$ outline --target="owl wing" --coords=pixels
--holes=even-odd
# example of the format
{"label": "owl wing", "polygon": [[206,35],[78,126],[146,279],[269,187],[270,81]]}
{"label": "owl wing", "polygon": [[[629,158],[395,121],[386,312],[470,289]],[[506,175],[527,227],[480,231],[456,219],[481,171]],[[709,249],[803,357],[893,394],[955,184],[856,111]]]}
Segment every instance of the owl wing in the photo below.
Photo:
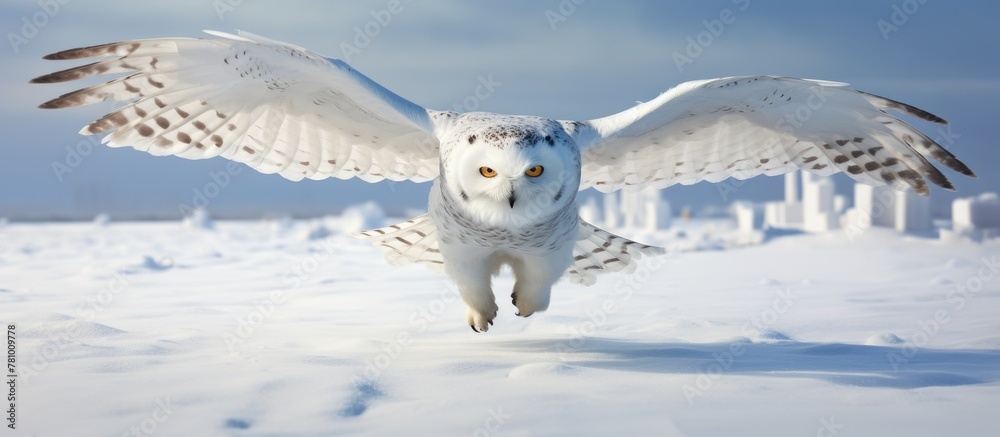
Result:
{"label": "owl wing", "polygon": [[103,140],[112,147],[128,146],[157,155],[175,155],[190,159],[203,159],[218,156],[244,163],[263,173],[278,173],[291,180],[357,177],[372,182],[384,179],[424,181],[437,177],[439,169],[439,144],[434,132],[438,121],[448,118],[448,113],[431,111],[404,99],[366,77],[341,60],[326,58],[306,49],[248,34],[233,35],[208,31],[215,38],[203,39],[174,38],[135,40],[63,51],[44,57],[53,60],[78,59],[99,57],[107,59],[32,79],[33,83],[63,82],[101,74],[129,73],[108,82],[71,92],[43,104],[40,108],[60,108],[84,105],[111,99],[131,102],[82,128],[81,134],[108,134]]}
{"label": "owl wing", "polygon": [[639,264],[639,260],[644,257],[653,257],[667,253],[664,248],[642,244],[617,235],[586,222],[581,219],[579,223],[579,229],[576,242],[573,249],[574,260],[572,265],[566,270],[566,275],[570,282],[587,286],[595,284],[599,274],[621,271],[627,273],[634,272]]}
{"label": "owl wing", "polygon": [[401,223],[380,228],[363,231],[353,236],[368,241],[384,252],[385,259],[390,265],[399,266],[414,263],[422,264],[433,270],[440,272],[444,272],[444,259],[439,251],[440,246],[437,237],[437,228],[428,214],[424,214]]}
{"label": "owl wing", "polygon": [[753,76],[724,78],[683,83],[652,100],[614,115],[585,122],[561,122],[581,147],[582,175],[581,189],[591,187],[607,192],[630,186],[653,186],[661,188],[678,183],[686,185],[702,181],[718,182],[728,178],[745,179],[761,174],[776,175],[800,169],[823,175],[844,171],[855,180],[872,185],[888,185],[900,190],[911,188],[921,196],[930,193],[925,180],[953,191],[952,183],[926,158],[932,158],[958,172],[973,177],[974,173],[951,153],[924,134],[887,112],[893,110],[935,123],[947,124],[945,120],[909,105],[844,87],[845,84],[783,77]]}

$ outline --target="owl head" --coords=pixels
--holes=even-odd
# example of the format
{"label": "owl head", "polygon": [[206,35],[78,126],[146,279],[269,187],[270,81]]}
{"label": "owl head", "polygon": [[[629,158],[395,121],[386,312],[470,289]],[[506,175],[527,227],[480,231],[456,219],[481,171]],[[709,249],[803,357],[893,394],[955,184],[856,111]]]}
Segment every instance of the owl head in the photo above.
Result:
{"label": "owl head", "polygon": [[444,158],[442,162],[445,187],[464,211],[486,224],[510,226],[525,226],[539,223],[548,219],[574,201],[580,182],[580,164],[577,146],[558,122],[536,117],[515,117],[481,113],[461,114],[444,146]]}

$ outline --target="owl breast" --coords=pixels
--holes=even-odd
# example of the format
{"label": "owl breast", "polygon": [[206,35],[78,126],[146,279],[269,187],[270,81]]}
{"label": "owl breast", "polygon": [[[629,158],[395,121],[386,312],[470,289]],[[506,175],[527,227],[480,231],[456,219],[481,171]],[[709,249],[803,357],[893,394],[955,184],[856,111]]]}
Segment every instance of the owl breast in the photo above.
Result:
{"label": "owl breast", "polygon": [[450,190],[442,189],[442,180],[437,180],[432,188],[429,204],[429,212],[437,227],[440,243],[446,245],[457,244],[474,245],[486,248],[494,248],[526,254],[543,254],[574,243],[578,227],[578,209],[575,202],[570,202],[553,213],[541,216],[533,224],[522,226],[505,226],[492,223],[485,223],[462,210],[461,205],[462,199],[456,199],[451,195]]}

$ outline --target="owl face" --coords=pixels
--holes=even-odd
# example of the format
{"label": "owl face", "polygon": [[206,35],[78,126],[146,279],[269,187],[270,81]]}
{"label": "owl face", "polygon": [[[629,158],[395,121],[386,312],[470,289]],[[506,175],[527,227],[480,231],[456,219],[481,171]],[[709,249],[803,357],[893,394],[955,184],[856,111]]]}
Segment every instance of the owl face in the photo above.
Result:
{"label": "owl face", "polygon": [[525,226],[544,221],[573,201],[579,188],[580,170],[578,153],[575,145],[558,124],[525,127],[523,123],[510,126],[500,123],[464,131],[451,142],[445,171],[446,187],[464,210],[484,223],[501,226]]}

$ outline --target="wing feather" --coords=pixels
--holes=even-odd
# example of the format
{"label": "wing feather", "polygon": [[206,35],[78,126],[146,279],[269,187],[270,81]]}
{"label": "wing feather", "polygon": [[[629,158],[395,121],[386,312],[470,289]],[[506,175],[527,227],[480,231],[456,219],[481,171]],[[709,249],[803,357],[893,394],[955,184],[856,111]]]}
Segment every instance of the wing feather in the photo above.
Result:
{"label": "wing feather", "polygon": [[597,279],[596,274],[622,271],[629,273],[637,268],[639,259],[645,256],[651,257],[665,253],[665,249],[635,242],[614,234],[589,223],[580,220],[576,244],[573,249],[574,261],[567,271],[566,276],[572,283],[586,285],[593,285]]}
{"label": "wing feather", "polygon": [[896,189],[911,189],[924,196],[930,192],[926,181],[953,191],[953,184],[927,158],[933,159],[962,174],[975,177],[974,173],[951,153],[919,131],[888,113],[892,110],[935,123],[946,123],[943,119],[912,106],[878,96],[849,89],[840,83],[767,76],[750,76],[686,82],[650,101],[614,115],[585,122],[562,122],[582,149],[582,188],[592,187],[605,192],[632,186],[639,188],[650,185],[660,188],[675,184],[691,184],[703,181],[718,182],[730,177],[744,180],[761,174],[776,175],[800,169],[823,175],[843,172],[860,182],[875,185],[889,185]]}
{"label": "wing feather", "polygon": [[372,182],[384,179],[426,181],[436,177],[439,169],[439,143],[433,131],[449,119],[446,113],[430,111],[402,98],[374,82],[340,60],[326,58],[305,49],[245,33],[238,35],[210,32],[211,39],[172,38],[136,40],[68,50],[44,57],[53,60],[70,60],[100,57],[109,58],[34,78],[33,83],[58,83],[104,74],[128,74],[97,85],[72,91],[39,106],[43,108],[61,108],[85,105],[107,100],[125,101],[129,103],[82,128],[82,134],[110,134],[103,140],[113,147],[128,146],[157,155],[176,155],[190,159],[202,159],[218,156],[244,163],[264,173],[278,173],[291,180],[358,177]]}

